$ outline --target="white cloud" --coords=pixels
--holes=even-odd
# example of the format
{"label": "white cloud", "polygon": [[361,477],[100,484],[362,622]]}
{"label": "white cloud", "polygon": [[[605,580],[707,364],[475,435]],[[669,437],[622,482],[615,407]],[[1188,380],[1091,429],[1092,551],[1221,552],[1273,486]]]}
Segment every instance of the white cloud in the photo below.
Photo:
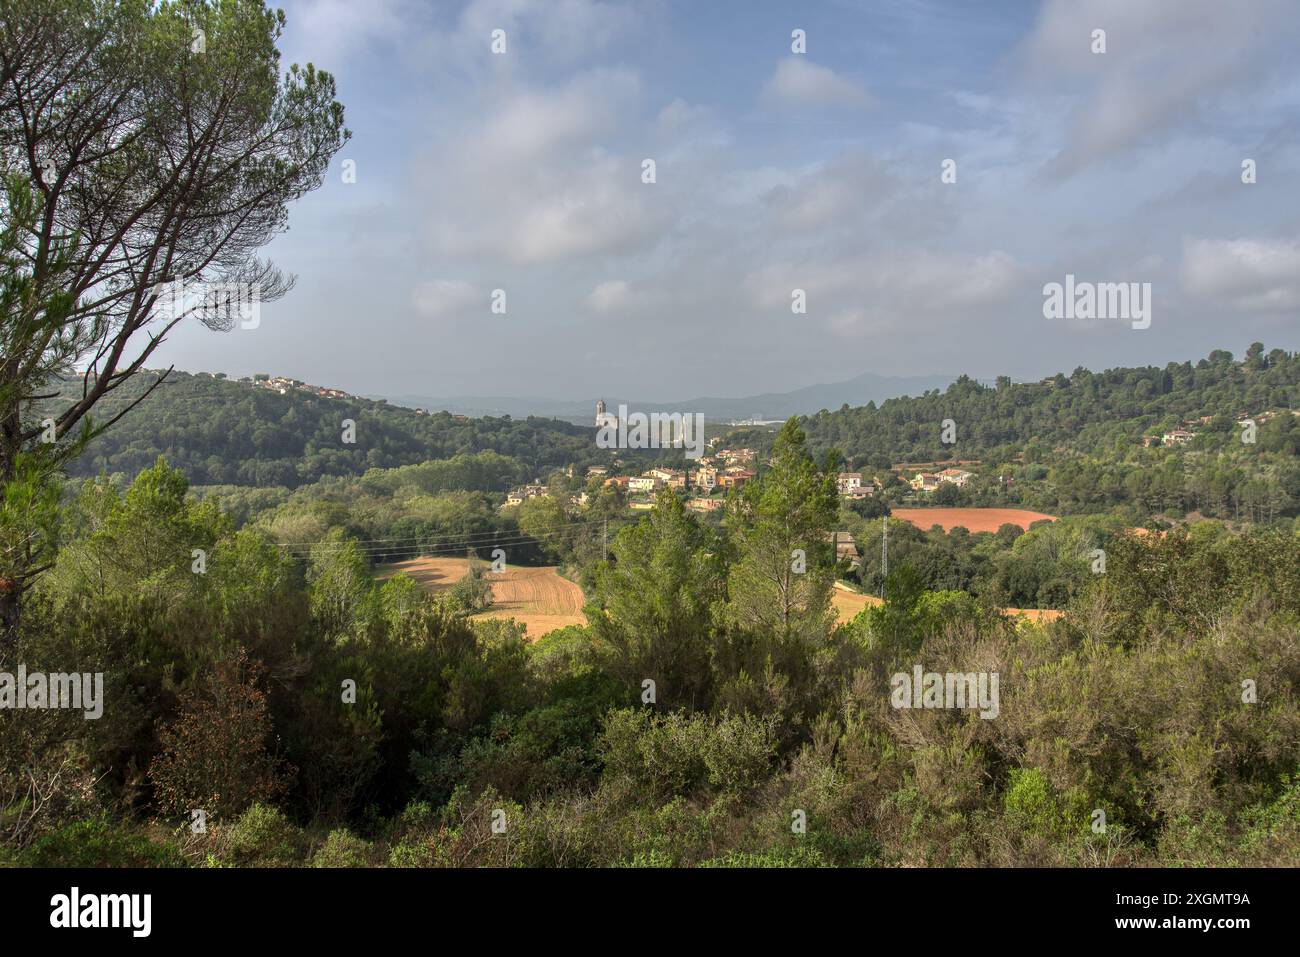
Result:
{"label": "white cloud", "polygon": [[326,70],[337,71],[354,57],[363,54],[371,44],[396,38],[411,27],[413,16],[412,0],[368,0],[364,4],[351,0],[296,0],[286,14],[285,47],[285,62],[311,62]]}
{"label": "white cloud", "polygon": [[489,304],[486,297],[480,294],[471,283],[460,280],[436,279],[418,283],[411,293],[411,303],[417,314],[426,319],[441,319],[478,306],[486,313]]}
{"label": "white cloud", "polygon": [[599,70],[579,75],[557,89],[506,89],[483,117],[471,116],[463,126],[451,130],[420,160],[417,184],[433,249],[438,255],[519,264],[558,263],[591,254],[616,255],[653,243],[673,218],[663,187],[641,183],[641,156],[612,150],[631,114],[640,88],[636,76],[625,70]]}
{"label": "white cloud", "polygon": [[639,177],[639,163],[626,157],[604,156],[590,159],[576,171],[581,175],[565,175],[546,184],[536,195],[520,196],[515,209],[502,211],[498,247],[511,262],[527,264],[561,261],[589,254],[607,255],[625,253],[657,237],[667,223],[667,211],[654,205]]}
{"label": "white cloud", "polygon": [[870,105],[872,98],[861,86],[830,69],[812,63],[801,55],[781,60],[763,88],[759,99],[766,105],[778,108],[853,106],[860,107]]}
{"label": "white cloud", "polygon": [[506,30],[508,41],[513,37],[517,50],[536,48],[553,60],[564,62],[586,59],[618,39],[627,36],[640,21],[642,14],[635,4],[604,2],[600,0],[473,0],[461,14],[457,36],[471,41],[480,40],[486,50],[490,33],[496,29]]}
{"label": "white cloud", "polygon": [[[1255,71],[1272,59],[1263,55],[1266,49],[1296,36],[1296,21],[1284,0],[1255,0],[1235,5],[1214,0],[1047,0],[1020,52],[1029,69],[1032,92],[1042,96],[1053,113],[1064,104],[1073,104],[1054,168],[1067,174],[1154,139],[1177,124],[1215,109],[1230,114],[1242,110],[1242,97],[1256,96],[1262,75]],[[1106,53],[1091,52],[1092,31],[1106,30]]]}
{"label": "white cloud", "polygon": [[892,324],[876,312],[869,314],[866,309],[858,307],[840,310],[830,316],[826,324],[828,331],[833,335],[843,338],[856,338],[888,332]]}
{"label": "white cloud", "polygon": [[503,91],[499,101],[465,144],[471,173],[478,171],[482,164],[521,166],[549,158],[562,151],[581,147],[609,134],[638,93],[640,84],[636,74],[626,70],[594,70],[577,76],[564,86],[551,89],[513,88]]}
{"label": "white cloud", "polygon": [[858,150],[849,150],[805,173],[771,188],[764,197],[774,228],[780,231],[806,232],[838,227],[859,232],[868,223],[899,202],[914,198],[886,164],[872,154]]}
{"label": "white cloud", "polygon": [[1181,271],[1184,288],[1189,292],[1210,297],[1246,312],[1266,312],[1300,307],[1300,241],[1238,238],[1229,240],[1193,239],[1185,240]]}
{"label": "white cloud", "polygon": [[691,104],[679,97],[674,99],[661,109],[656,121],[660,131],[664,133],[675,133],[687,128],[709,117],[711,112],[707,107],[697,104]]}
{"label": "white cloud", "polygon": [[828,328],[836,334],[853,335],[900,328],[919,320],[942,321],[962,317],[963,311],[996,304],[1010,296],[1024,271],[1012,255],[996,250],[984,254],[934,253],[918,248],[904,250],[892,248],[834,261],[808,263],[776,262],[748,274],[744,283],[753,303],[763,309],[789,310],[794,288],[805,290],[809,316],[826,315]]}
{"label": "white cloud", "polygon": [[617,310],[626,303],[629,295],[629,287],[627,282],[623,280],[610,280],[597,285],[586,298],[587,305],[594,311],[600,313],[607,313]]}

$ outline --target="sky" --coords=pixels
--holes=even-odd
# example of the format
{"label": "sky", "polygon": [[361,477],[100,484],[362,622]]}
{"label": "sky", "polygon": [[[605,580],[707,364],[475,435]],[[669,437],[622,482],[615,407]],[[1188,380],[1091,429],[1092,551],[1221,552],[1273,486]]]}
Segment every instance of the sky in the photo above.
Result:
{"label": "sky", "polygon": [[[890,0],[783,3],[754,0],[446,0],[285,0],[284,64],[309,61],[334,74],[352,135],[318,188],[291,207],[288,230],[264,251],[298,280],[287,297],[262,307],[259,327],[214,333],[193,320],[175,331],[149,364],[238,375],[267,372],[369,395],[505,395],[573,398],[610,393],[676,401],[699,395],[739,396],[846,379],[859,374],[1040,378],[1056,372],[1194,360],[1219,347],[1240,355],[1251,341],[1300,350],[1300,8],[1291,0],[1053,0],[1040,3]],[[1044,287],[1071,274],[1082,283],[1150,283],[1150,320],[1046,318]],[[505,313],[492,311],[494,289],[505,291]],[[495,30],[504,31],[505,53],[492,52]],[[792,310],[794,290],[803,290],[806,312]]]}

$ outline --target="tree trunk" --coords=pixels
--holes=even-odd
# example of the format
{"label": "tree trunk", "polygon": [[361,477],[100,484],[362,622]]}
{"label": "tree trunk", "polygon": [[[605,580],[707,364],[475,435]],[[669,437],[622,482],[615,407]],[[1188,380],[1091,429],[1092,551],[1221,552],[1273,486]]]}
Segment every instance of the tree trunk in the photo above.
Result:
{"label": "tree trunk", "polygon": [[[21,613],[21,601],[28,555],[25,549],[14,547],[18,550],[4,556],[4,560],[0,567],[0,648],[9,647],[16,642]],[[0,415],[0,495],[16,477],[18,455],[22,444],[22,426],[19,407],[15,404]]]}
{"label": "tree trunk", "polygon": [[0,648],[10,647],[16,642],[21,614],[21,595],[16,583],[5,579],[0,582],[0,609]]}

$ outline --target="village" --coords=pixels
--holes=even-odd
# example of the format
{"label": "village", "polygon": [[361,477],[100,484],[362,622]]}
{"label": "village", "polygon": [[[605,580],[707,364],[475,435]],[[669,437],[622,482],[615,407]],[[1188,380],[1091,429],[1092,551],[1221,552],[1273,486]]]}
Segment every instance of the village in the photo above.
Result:
{"label": "village", "polygon": [[[316,386],[294,378],[279,376],[273,376],[267,373],[256,373],[250,376],[241,377],[232,381],[264,389],[283,395],[293,392],[304,392],[324,398],[349,399],[355,397],[346,391],[339,389]],[[196,373],[210,378],[223,380],[229,378],[223,373],[208,373]],[[414,410],[422,415],[424,410]]]}
{"label": "village", "polygon": [[[728,492],[739,490],[758,476],[758,451],[750,447],[724,447],[725,437],[715,436],[707,441],[707,453],[691,463],[689,469],[659,465],[636,473],[621,471],[621,463],[588,466],[580,476],[575,465],[563,471],[566,479],[583,479],[585,490],[568,494],[568,506],[585,507],[599,488],[617,488],[625,494],[629,511],[649,511],[655,507],[655,498],[660,489],[673,489],[683,497],[686,508],[703,513],[717,512],[725,508]],[[889,471],[915,492],[932,493],[947,484],[963,489],[978,475],[954,464],[936,471],[924,471],[925,467],[948,463],[895,464]],[[835,476],[840,500],[848,505],[878,496],[884,488],[876,479],[859,471],[841,471]],[[540,479],[509,490],[501,509],[517,508],[530,499],[554,495],[553,488]],[[847,531],[832,532],[837,557],[855,566],[861,558],[852,537]],[[597,406],[597,425],[607,422],[603,402]]]}
{"label": "village", "polygon": [[[757,472],[753,465],[757,452],[752,448],[720,449],[698,459],[691,470],[659,466],[634,474],[620,474],[615,466],[589,466],[584,475],[588,481],[600,479],[603,486],[621,489],[629,496],[629,508],[636,510],[652,509],[654,495],[663,487],[675,489],[687,494],[686,506],[699,511],[712,511],[723,507],[726,492],[740,488],[756,477]],[[549,486],[536,482],[512,490],[508,493],[504,507],[519,505],[527,499],[550,494]],[[585,505],[590,495],[585,491],[571,497],[571,504]],[[576,477],[571,466],[567,473],[570,478]],[[710,446],[718,444],[716,437]]]}

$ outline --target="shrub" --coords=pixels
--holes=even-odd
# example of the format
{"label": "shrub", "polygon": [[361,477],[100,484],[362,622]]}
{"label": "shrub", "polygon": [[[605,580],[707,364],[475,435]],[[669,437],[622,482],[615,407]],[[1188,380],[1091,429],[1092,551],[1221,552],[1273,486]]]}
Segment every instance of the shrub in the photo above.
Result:
{"label": "shrub", "polygon": [[303,841],[302,832],[290,822],[280,810],[271,806],[258,803],[248,808],[223,835],[224,853],[217,856],[228,858],[232,863],[255,866],[290,866],[299,858]]}
{"label": "shrub", "polygon": [[642,710],[626,709],[610,713],[601,745],[607,774],[624,777],[633,788],[661,799],[713,790],[738,795],[756,786],[766,773],[776,749],[771,719],[745,715],[726,715],[716,718],[705,715],[685,715],[676,711],[658,718]]}
{"label": "shrub", "polygon": [[277,761],[267,748],[273,728],[265,694],[257,686],[262,668],[241,649],[233,657],[221,663],[207,676],[204,686],[182,695],[179,717],[160,734],[161,753],[151,763],[149,773],[158,790],[158,804],[165,810],[182,814],[199,807],[212,816],[237,814],[255,802],[274,798],[283,788]]}
{"label": "shrub", "polygon": [[125,825],[114,825],[103,817],[68,824],[37,839],[19,858],[22,865],[32,867],[185,867],[186,863],[178,848],[170,843],[155,843],[143,834],[129,830]]}
{"label": "shrub", "polygon": [[804,846],[794,848],[759,852],[729,851],[726,855],[700,862],[699,866],[705,868],[809,868],[830,866],[819,851],[815,848]]}
{"label": "shrub", "polygon": [[482,611],[490,607],[493,601],[493,592],[491,583],[483,576],[482,567],[473,564],[463,577],[452,586],[449,593],[459,606],[469,613]]}
{"label": "shrub", "polygon": [[317,868],[352,868],[369,866],[369,852],[372,845],[344,829],[336,829],[329,834],[325,842],[311,858],[310,866]]}

